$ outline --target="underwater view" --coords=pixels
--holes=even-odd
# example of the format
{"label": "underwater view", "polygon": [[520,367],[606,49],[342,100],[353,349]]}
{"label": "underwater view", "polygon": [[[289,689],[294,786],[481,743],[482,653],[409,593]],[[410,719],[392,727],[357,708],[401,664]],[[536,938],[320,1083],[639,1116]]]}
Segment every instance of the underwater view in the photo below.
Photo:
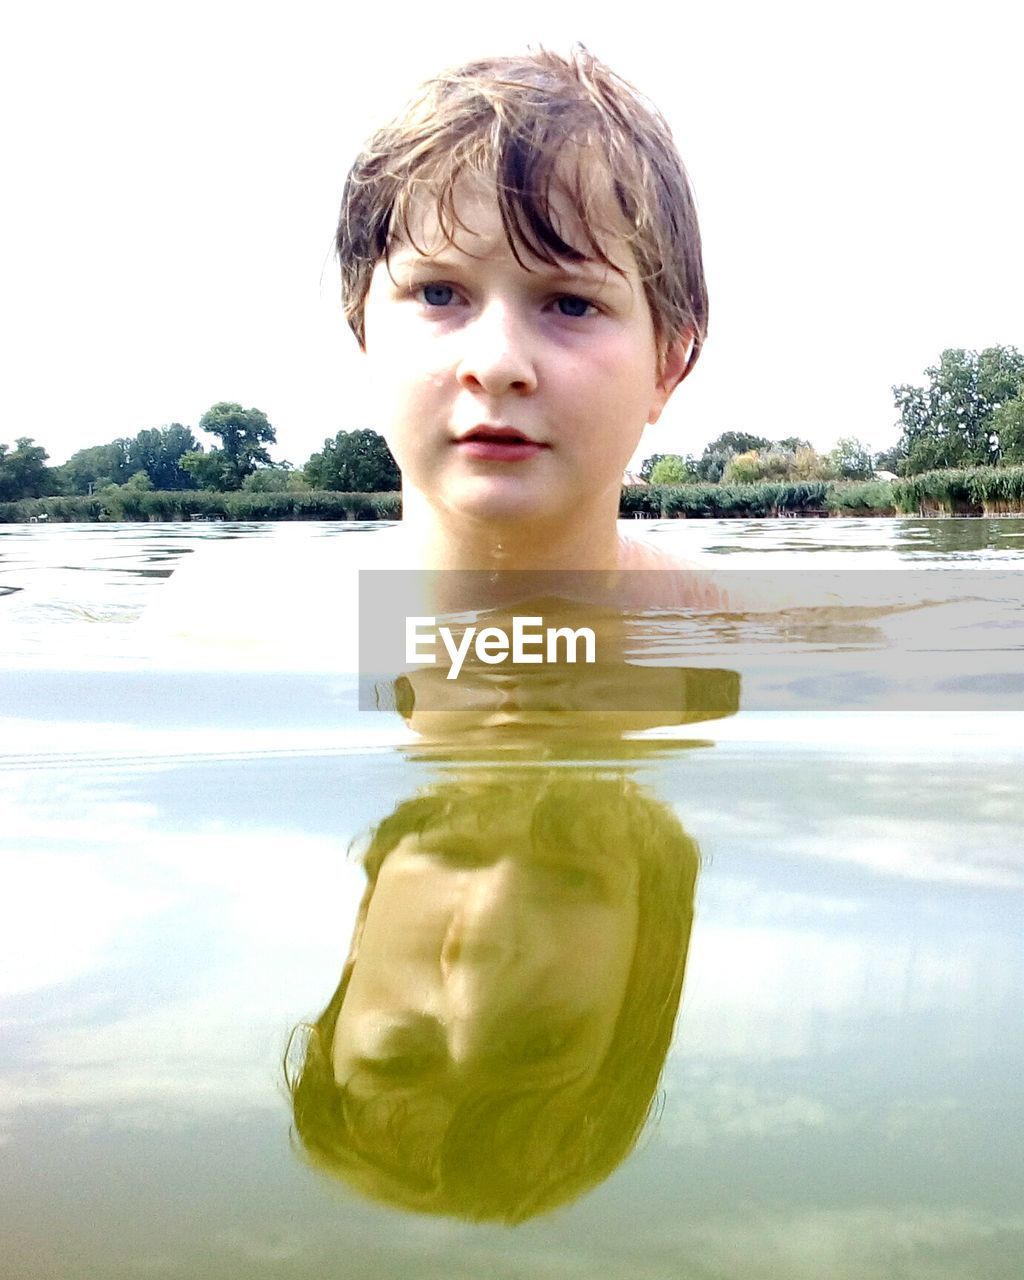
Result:
{"label": "underwater view", "polygon": [[[0,1217],[5,1273],[20,1280],[291,1280],[322,1275],[353,1280],[591,1280],[1018,1280],[1024,1255],[1024,736],[1023,520],[637,521],[640,536],[692,559],[693,601],[667,600],[661,573],[615,596],[582,582],[455,583],[447,614],[495,623],[515,609],[594,629],[600,662],[500,666],[470,654],[456,680],[440,666],[408,664],[378,636],[408,612],[421,582],[364,569],[358,610],[324,574],[372,563],[375,525],[0,526],[0,1017]],[[266,609],[295,621],[251,654],[164,640],[145,620],[177,568],[214,547],[222,556],[266,554]],[[352,629],[333,656],[312,629],[329,611]]]}

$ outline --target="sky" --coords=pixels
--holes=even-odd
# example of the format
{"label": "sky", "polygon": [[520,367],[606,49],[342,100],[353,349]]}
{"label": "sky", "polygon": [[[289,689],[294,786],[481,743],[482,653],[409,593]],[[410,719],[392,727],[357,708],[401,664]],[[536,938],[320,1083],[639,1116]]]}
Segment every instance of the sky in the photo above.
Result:
{"label": "sky", "polygon": [[1019,53],[1024,44],[1024,9],[1004,3],[737,4],[632,7],[568,0],[487,7],[474,0],[364,7],[314,2],[42,3],[13,9],[0,28],[0,102],[8,128],[0,144],[7,195],[0,208],[0,443],[33,436],[58,464],[78,449],[177,421],[193,426],[218,399],[263,409],[278,432],[273,457],[300,465],[336,431],[377,425],[356,346],[343,319],[331,240],[345,175],[364,137],[399,108],[421,80],[444,65],[537,44],[564,51],[579,39],[654,100],[669,120],[697,193],[711,302],[709,339],[701,360],[638,451],[695,453],[724,430],[806,438],[823,451],[850,434],[881,450],[897,440],[892,384],[918,382],[946,347],[1024,346],[1024,178]]}

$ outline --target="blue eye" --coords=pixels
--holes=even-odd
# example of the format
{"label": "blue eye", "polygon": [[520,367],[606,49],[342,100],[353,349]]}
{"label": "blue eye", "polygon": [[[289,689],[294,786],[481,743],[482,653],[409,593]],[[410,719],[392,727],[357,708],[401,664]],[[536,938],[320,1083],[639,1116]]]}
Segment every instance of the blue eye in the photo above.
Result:
{"label": "blue eye", "polygon": [[429,307],[444,307],[450,304],[454,297],[454,292],[451,286],[436,283],[422,286],[421,292],[423,299]]}
{"label": "blue eye", "polygon": [[581,318],[587,314],[592,305],[587,299],[573,295],[566,295],[559,298],[556,304],[560,313],[565,316],[575,318]]}

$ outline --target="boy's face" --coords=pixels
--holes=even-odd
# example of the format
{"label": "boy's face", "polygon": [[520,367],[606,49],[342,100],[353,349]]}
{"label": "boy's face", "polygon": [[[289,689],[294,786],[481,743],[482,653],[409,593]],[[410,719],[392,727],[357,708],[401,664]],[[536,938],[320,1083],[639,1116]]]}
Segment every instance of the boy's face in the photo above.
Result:
{"label": "boy's face", "polygon": [[638,936],[638,863],[628,850],[541,852],[532,849],[528,815],[508,815],[484,828],[469,820],[453,820],[443,828],[405,837],[387,857],[380,869],[359,942],[356,962],[334,1034],[333,1054],[336,1078],[368,1093],[382,1086],[415,1088],[427,1082],[457,1090],[463,1077],[560,1076],[589,1079],[606,1056],[621,1010]]}
{"label": "boy's face", "polygon": [[[480,178],[466,178],[455,190],[455,211],[462,226],[455,244],[447,244],[430,197],[413,206],[410,221],[414,240],[426,253],[401,240],[393,248],[390,265],[377,264],[365,305],[366,352],[375,378],[382,430],[402,471],[405,488],[418,491],[442,518],[500,525],[564,519],[586,504],[617,501],[622,474],[647,423],[656,421],[683,369],[688,342],[676,342],[659,362],[653,322],[632,251],[621,234],[608,234],[601,243],[623,275],[593,261],[553,266],[522,255],[530,270],[518,263],[507,241],[493,190]],[[586,244],[575,215],[564,201],[558,230],[570,244]]]}

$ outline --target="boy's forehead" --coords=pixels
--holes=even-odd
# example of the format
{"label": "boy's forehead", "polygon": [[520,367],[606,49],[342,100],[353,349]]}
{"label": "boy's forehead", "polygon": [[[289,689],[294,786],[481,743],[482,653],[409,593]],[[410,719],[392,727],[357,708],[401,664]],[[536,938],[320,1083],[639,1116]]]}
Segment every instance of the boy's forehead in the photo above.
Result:
{"label": "boy's forehead", "polygon": [[[408,195],[400,224],[394,229],[388,259],[401,262],[402,257],[439,256],[452,249],[477,259],[502,255],[509,249],[509,238],[501,215],[495,178],[470,173],[455,180],[449,202],[442,199],[437,191],[424,184]],[[575,199],[568,181],[555,182],[547,195],[545,210],[557,235],[580,254],[578,259],[567,256],[561,262],[567,266],[595,263],[605,267],[593,251],[594,240],[614,266],[627,274],[637,268],[628,237],[628,227],[613,194],[610,180],[591,175],[584,182],[575,183]],[[513,247],[523,260],[542,262],[529,246],[519,243]]]}
{"label": "boy's forehead", "polygon": [[474,804],[469,801],[440,814],[421,828],[406,834],[398,846],[412,852],[436,838],[490,839],[497,836],[528,841],[533,807],[529,804],[495,807],[488,804]]}
{"label": "boy's forehead", "polygon": [[[532,849],[535,841],[534,825],[540,800],[526,789],[519,799],[502,794],[502,803],[496,803],[496,797],[470,795],[433,816],[430,820],[403,834],[393,847],[414,854],[438,841],[453,840],[490,846],[496,853],[509,852],[517,845],[522,852]],[[629,823],[617,807],[606,803],[600,806],[600,845],[622,856],[629,852]],[[567,810],[563,806],[560,810],[562,821],[558,822],[562,837],[572,842],[570,834],[575,828],[574,817],[583,821],[581,831],[591,853],[598,851],[591,845],[596,833],[589,822],[594,810],[584,810],[570,804]],[[492,844],[496,839],[503,842],[496,847]]]}

